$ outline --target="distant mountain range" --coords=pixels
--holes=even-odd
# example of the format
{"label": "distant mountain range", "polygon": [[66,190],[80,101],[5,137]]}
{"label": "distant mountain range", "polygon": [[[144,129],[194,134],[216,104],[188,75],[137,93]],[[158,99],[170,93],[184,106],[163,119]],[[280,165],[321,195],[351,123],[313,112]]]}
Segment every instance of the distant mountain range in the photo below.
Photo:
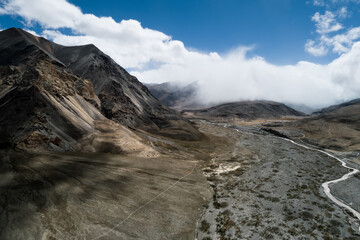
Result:
{"label": "distant mountain range", "polygon": [[166,107],[150,93],[148,89],[105,54],[93,45],[69,47],[62,46],[40,37],[35,36],[21,29],[11,28],[0,33],[0,117],[1,145],[8,143],[24,149],[32,149],[39,146],[45,149],[60,150],[109,151],[121,152],[126,148],[130,151],[141,147],[143,141],[130,130],[134,128],[161,135],[191,140],[198,139],[200,134],[189,122],[181,117],[177,112]]}
{"label": "distant mountain range", "polygon": [[173,84],[169,82],[158,84],[148,84],[146,85],[152,94],[156,97],[165,105],[173,109],[181,110],[184,109],[200,108],[206,106],[198,102],[196,97],[196,90],[198,86],[195,82],[184,86],[180,86]]}
{"label": "distant mountain range", "polygon": [[[146,84],[151,93],[156,97],[164,104],[169,107],[173,109],[179,110],[192,109],[197,109],[209,107],[212,107],[219,104],[205,104],[201,102],[196,93],[199,87],[197,83],[195,82],[184,86],[180,86],[173,83],[167,82],[159,84],[154,83],[150,84]],[[316,110],[314,109],[302,104],[288,104],[284,103],[289,107],[294,109],[299,112],[310,114]]]}
{"label": "distant mountain range", "polygon": [[[305,114],[290,107],[284,104],[271,101],[242,101],[230,103],[226,103],[213,106],[209,106],[201,103],[196,96],[198,85],[195,83],[190,84],[183,87],[167,82],[159,84],[148,84],[147,86],[152,94],[165,104],[168,107],[182,111],[183,114],[199,117],[236,117],[245,119],[268,118],[279,118],[285,116],[303,116]],[[309,113],[309,109],[302,105],[301,108],[307,110]]]}
{"label": "distant mountain range", "polygon": [[253,120],[259,118],[264,118],[268,119],[275,118],[280,118],[286,116],[304,116],[305,114],[297,111],[289,107],[284,104],[270,101],[242,101],[240,102],[236,102],[223,104],[216,106],[208,108],[195,110],[183,110],[183,114],[192,115],[198,117],[210,117],[223,118],[234,117],[242,119]]}

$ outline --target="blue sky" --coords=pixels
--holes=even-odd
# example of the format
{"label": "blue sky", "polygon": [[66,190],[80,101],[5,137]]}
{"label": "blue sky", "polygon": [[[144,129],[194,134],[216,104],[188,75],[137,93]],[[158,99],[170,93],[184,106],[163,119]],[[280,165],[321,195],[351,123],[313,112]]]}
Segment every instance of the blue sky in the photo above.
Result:
{"label": "blue sky", "polygon": [[[180,1],[158,0],[109,0],[95,1],[71,0],[70,2],[81,8],[84,13],[90,13],[100,16],[111,16],[117,21],[124,19],[134,19],[140,21],[142,26],[163,32],[175,39],[180,40],[189,48],[193,48],[202,51],[215,51],[221,53],[225,53],[241,45],[254,46],[254,50],[248,54],[259,55],[272,63],[283,64],[293,64],[301,60],[323,63],[329,62],[338,55],[330,53],[325,56],[315,57],[305,51],[304,46],[308,39],[317,39],[316,29],[311,17],[317,12],[323,13],[327,10],[335,11],[339,8],[344,6],[351,10],[350,16],[342,21],[349,27],[355,26],[360,22],[359,5],[352,1],[341,1],[335,2],[328,6],[314,6],[313,1],[289,0],[253,0],[249,1],[229,0],[184,0]],[[23,25],[21,17],[2,15],[0,19],[1,28],[18,27],[28,27]],[[31,28],[38,32],[42,30],[36,25]]]}
{"label": "blue sky", "polygon": [[0,0],[0,28],[20,27],[64,45],[77,45],[93,43],[144,82],[160,82],[169,81],[184,84],[195,81],[203,84],[203,94],[198,97],[217,102],[247,99],[265,99],[317,106],[322,106],[347,100],[360,96],[360,81],[357,67],[360,62],[358,54],[360,47],[360,0],[225,0],[133,0],[103,1],[65,0]]}
{"label": "blue sky", "polygon": [[250,1],[228,0],[223,1],[217,0],[186,0],[182,1],[154,0],[150,1],[137,0],[133,1],[101,1],[101,4],[97,1],[84,5],[84,1],[71,1],[82,8],[84,12],[92,12],[99,16],[113,16],[116,20],[127,19],[135,19],[141,22],[144,27],[155,29],[170,35],[175,39],[181,40],[188,48],[195,48],[202,51],[210,51],[225,52],[241,45],[255,45],[257,50],[253,51],[271,61],[282,63],[292,63],[310,57],[304,51],[305,40],[310,37],[315,25],[311,21],[311,17],[317,9],[311,4],[307,4],[303,1],[270,0],[254,0]]}

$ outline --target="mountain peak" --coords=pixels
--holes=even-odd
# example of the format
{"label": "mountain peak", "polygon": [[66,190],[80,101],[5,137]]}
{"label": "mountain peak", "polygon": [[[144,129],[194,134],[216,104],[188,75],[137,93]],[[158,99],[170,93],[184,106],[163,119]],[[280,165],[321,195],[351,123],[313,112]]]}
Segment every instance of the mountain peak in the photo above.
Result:
{"label": "mountain peak", "polygon": [[[69,47],[60,45],[41,37],[35,36],[21,29],[13,28],[0,32],[0,95],[0,110],[3,114],[0,118],[0,131],[4,131],[16,142],[31,146],[31,142],[42,142],[53,146],[52,139],[64,150],[77,150],[80,145],[87,144],[93,147],[95,151],[101,150],[103,145],[92,145],[93,138],[86,138],[92,136],[100,136],[102,131],[112,131],[117,132],[117,136],[125,135],[128,140],[120,142],[130,141],[137,142],[137,138],[127,127],[133,129],[141,129],[151,133],[189,140],[199,139],[200,134],[188,121],[184,119],[176,112],[164,106],[133,76],[93,44]],[[103,130],[104,122],[112,128]]]}

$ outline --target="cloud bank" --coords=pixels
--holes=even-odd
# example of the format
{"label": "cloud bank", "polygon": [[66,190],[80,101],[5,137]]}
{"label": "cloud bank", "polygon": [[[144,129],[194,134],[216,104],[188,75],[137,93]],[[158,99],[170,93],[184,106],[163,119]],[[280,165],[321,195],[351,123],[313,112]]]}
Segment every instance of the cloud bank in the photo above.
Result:
{"label": "cloud bank", "polygon": [[[360,97],[360,43],[355,41],[360,35],[360,30],[352,29],[334,38],[326,39],[326,34],[341,29],[342,25],[337,22],[334,14],[314,15],[313,20],[324,38],[323,42],[307,41],[308,51],[320,56],[326,52],[331,44],[341,55],[331,63],[323,65],[303,61],[293,65],[278,66],[270,63],[260,57],[248,58],[245,54],[252,49],[248,47],[240,47],[221,56],[217,52],[203,53],[187,49],[181,41],[173,40],[170,36],[158,31],[142,27],[140,22],[133,20],[123,20],[117,23],[112,17],[99,17],[92,14],[83,13],[80,8],[64,0],[0,0],[0,14],[19,16],[24,20],[25,27],[31,29],[34,24],[39,24],[42,29],[41,35],[51,39],[60,44],[67,45],[77,45],[93,43],[122,66],[128,69],[143,82],[170,82],[182,84],[197,82],[199,87],[198,98],[205,103],[215,103],[231,101],[260,99],[277,101],[295,104],[305,104],[312,107],[320,107]],[[64,29],[72,31],[71,35],[64,34]],[[346,46],[346,51],[341,49]]]}
{"label": "cloud bank", "polygon": [[167,76],[167,80],[174,82],[181,81],[190,82],[196,80],[199,86],[199,98],[208,103],[226,102],[228,101],[264,99],[296,104],[305,104],[309,106],[316,107],[326,106],[335,102],[349,100],[359,97],[360,87],[360,43],[356,43],[348,53],[341,56],[329,64],[325,65],[316,64],[308,62],[300,62],[295,65],[279,66],[268,63],[263,59],[258,57],[254,58],[246,58],[246,51],[240,48],[223,57],[217,55],[209,56],[202,55],[197,58],[190,58],[183,64],[167,64],[162,66],[158,69],[134,73],[142,79],[147,79],[154,80],[162,77]]}

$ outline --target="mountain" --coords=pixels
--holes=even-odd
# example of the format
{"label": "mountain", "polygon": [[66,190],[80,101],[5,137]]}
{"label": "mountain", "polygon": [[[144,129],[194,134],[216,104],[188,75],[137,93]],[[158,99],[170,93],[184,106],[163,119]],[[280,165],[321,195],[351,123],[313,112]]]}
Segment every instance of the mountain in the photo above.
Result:
{"label": "mountain", "polygon": [[360,149],[360,100],[358,99],[328,107],[316,112],[311,117],[303,119],[294,123],[294,127],[301,130],[304,136],[303,140],[315,145],[317,145],[323,148],[338,150],[354,151]]}
{"label": "mountain", "polygon": [[298,104],[286,103],[284,103],[288,106],[296,110],[297,111],[310,115],[308,114],[312,114],[315,111],[317,110],[315,109],[303,104]]}
{"label": "mountain", "polygon": [[177,113],[161,104],[136,78],[130,75],[110,58],[93,45],[70,47],[62,46],[19,29],[11,28],[0,33],[0,113],[0,119],[1,145],[8,143],[24,149],[43,148],[53,150],[132,152],[143,150],[152,151],[144,145],[142,140],[128,128],[136,128],[157,134],[191,140],[198,139],[200,135],[194,127]]}
{"label": "mountain", "polygon": [[[173,84],[169,82],[158,84],[146,84],[151,93],[161,101],[165,105],[173,109],[184,110],[206,108],[213,106],[214,105],[200,103],[197,99],[196,92],[199,87],[196,82],[189,84],[185,86],[180,86]],[[314,109],[302,104],[290,104],[284,103],[289,107],[301,113],[310,114],[316,110]]]}
{"label": "mountain", "polygon": [[284,104],[270,101],[242,101],[240,102],[228,103],[205,109],[195,110],[184,110],[182,114],[189,115],[194,115],[200,117],[236,117],[250,120],[260,118],[278,118],[286,116],[301,116],[306,115],[293,109],[289,107]]}
{"label": "mountain", "polygon": [[360,99],[353,99],[353,100],[336,105],[333,105],[326,108],[321,109],[318,111],[313,112],[313,115],[317,115],[321,114],[328,113],[332,112],[344,107],[356,105],[360,104]]}
{"label": "mountain", "polygon": [[151,93],[161,101],[165,105],[173,109],[179,109],[177,110],[204,107],[204,105],[196,102],[196,93],[197,85],[196,83],[192,83],[185,86],[180,86],[173,84],[169,82],[158,84],[148,84],[147,86]]}

